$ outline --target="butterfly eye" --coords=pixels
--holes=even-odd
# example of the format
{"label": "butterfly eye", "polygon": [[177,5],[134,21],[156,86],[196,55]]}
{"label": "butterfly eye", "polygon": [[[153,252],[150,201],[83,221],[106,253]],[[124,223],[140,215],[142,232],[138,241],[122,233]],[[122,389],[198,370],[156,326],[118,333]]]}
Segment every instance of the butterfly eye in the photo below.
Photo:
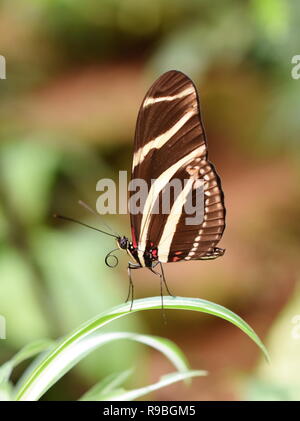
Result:
{"label": "butterfly eye", "polygon": [[121,249],[125,249],[125,251],[128,247],[128,239],[126,237],[122,237],[118,239],[118,244]]}

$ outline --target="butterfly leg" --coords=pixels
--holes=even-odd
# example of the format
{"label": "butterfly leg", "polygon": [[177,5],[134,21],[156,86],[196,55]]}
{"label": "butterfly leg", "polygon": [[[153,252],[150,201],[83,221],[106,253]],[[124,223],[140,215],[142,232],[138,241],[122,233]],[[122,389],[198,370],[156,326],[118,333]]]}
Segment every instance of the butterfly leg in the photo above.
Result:
{"label": "butterfly leg", "polygon": [[162,264],[161,262],[157,262],[154,266],[155,267],[159,264],[161,269],[161,273],[158,272],[153,269],[153,267],[149,268],[151,272],[160,277],[160,287],[161,303],[162,313],[164,322],[166,325],[167,320],[166,319],[166,315],[164,310],[163,301],[163,282],[169,295],[174,297],[169,290],[169,289],[167,285],[164,273]]}
{"label": "butterfly leg", "polygon": [[[168,287],[164,273],[163,266],[161,262],[157,262],[153,267],[153,268],[149,268],[153,273],[160,277],[161,280],[164,284],[167,291],[170,296],[175,297],[170,291]],[[157,265],[160,265],[161,273],[154,271],[154,269]]]}
{"label": "butterfly leg", "polygon": [[[154,271],[155,270],[151,267],[149,267],[149,270],[156,275],[160,277],[160,288],[161,304],[161,308],[163,320],[163,321],[165,325],[167,321],[164,309],[163,300],[163,281],[162,279],[163,275],[161,273]],[[154,268],[156,266],[155,264]]]}
{"label": "butterfly leg", "polygon": [[132,281],[131,272],[132,269],[137,269],[141,267],[139,265],[135,265],[130,262],[128,264],[127,272],[128,270],[129,285],[128,294],[126,299],[125,302],[127,302],[131,295],[131,299],[130,312],[132,309],[134,298],[134,286]]}

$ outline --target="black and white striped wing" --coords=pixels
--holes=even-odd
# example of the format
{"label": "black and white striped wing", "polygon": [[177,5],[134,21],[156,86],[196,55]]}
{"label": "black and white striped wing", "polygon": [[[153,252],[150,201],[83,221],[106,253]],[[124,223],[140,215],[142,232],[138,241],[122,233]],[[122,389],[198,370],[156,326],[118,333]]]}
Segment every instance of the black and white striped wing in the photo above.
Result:
{"label": "black and white striped wing", "polygon": [[[220,180],[212,164],[208,161],[206,140],[203,125],[201,121],[198,97],[194,84],[186,75],[177,71],[169,71],[161,76],[151,87],[144,99],[139,112],[136,127],[132,173],[132,179],[140,178],[146,181],[149,193],[145,201],[142,214],[131,214],[131,221],[133,244],[138,247],[139,259],[144,266],[144,251],[157,246],[157,259],[162,262],[172,262],[185,260],[214,258],[224,253],[222,249],[214,248],[221,238],[225,225],[225,210]],[[198,225],[186,225],[186,217],[192,215],[186,215],[183,204],[189,188],[194,200],[200,179],[204,193],[204,214],[202,223]],[[170,212],[155,214],[152,209],[163,202],[166,185],[175,179],[191,181],[190,185],[179,194],[172,197],[171,202]]]}

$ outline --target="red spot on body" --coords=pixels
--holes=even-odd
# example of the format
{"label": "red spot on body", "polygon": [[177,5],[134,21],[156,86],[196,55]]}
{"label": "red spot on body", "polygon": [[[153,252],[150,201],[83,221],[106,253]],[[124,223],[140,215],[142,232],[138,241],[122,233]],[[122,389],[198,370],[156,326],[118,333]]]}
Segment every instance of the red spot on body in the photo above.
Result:
{"label": "red spot on body", "polygon": [[177,256],[173,257],[172,261],[175,262],[180,261],[178,260],[182,260],[178,257]]}
{"label": "red spot on body", "polygon": [[131,229],[132,235],[132,239],[133,247],[136,248],[137,248],[137,243],[135,235],[134,227],[132,225]]}

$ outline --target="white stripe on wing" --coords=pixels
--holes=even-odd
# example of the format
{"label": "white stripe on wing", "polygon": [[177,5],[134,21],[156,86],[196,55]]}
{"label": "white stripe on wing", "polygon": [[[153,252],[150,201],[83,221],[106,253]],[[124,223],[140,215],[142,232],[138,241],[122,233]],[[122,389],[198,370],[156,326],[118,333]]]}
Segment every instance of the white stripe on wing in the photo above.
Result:
{"label": "white stripe on wing", "polygon": [[149,227],[150,222],[153,208],[155,204],[157,197],[173,176],[180,168],[185,166],[189,164],[192,160],[198,157],[202,156],[206,154],[206,146],[207,145],[203,144],[182,158],[170,167],[159,176],[152,184],[147,198],[144,206],[142,219],[141,224],[140,235],[138,247],[139,250],[138,253],[141,263],[144,262],[143,255],[145,250]]}
{"label": "white stripe on wing", "polygon": [[159,149],[169,141],[186,123],[191,117],[197,113],[197,109],[193,107],[193,109],[183,115],[180,120],[179,120],[169,129],[162,134],[151,140],[144,145],[135,152],[133,158],[132,171],[134,171],[135,167],[143,162],[148,153],[153,149]]}
{"label": "white stripe on wing", "polygon": [[182,209],[186,201],[188,195],[195,181],[196,177],[191,177],[188,181],[185,186],[181,192],[177,197],[173,205],[162,234],[158,247],[158,258],[160,262],[167,262],[171,245],[174,235],[176,231],[176,227],[178,223],[182,213]]}
{"label": "white stripe on wing", "polygon": [[195,90],[193,86],[190,86],[179,93],[175,95],[170,96],[154,97],[147,97],[144,102],[143,104],[143,108],[158,102],[168,101],[172,101],[189,95],[195,93]]}

